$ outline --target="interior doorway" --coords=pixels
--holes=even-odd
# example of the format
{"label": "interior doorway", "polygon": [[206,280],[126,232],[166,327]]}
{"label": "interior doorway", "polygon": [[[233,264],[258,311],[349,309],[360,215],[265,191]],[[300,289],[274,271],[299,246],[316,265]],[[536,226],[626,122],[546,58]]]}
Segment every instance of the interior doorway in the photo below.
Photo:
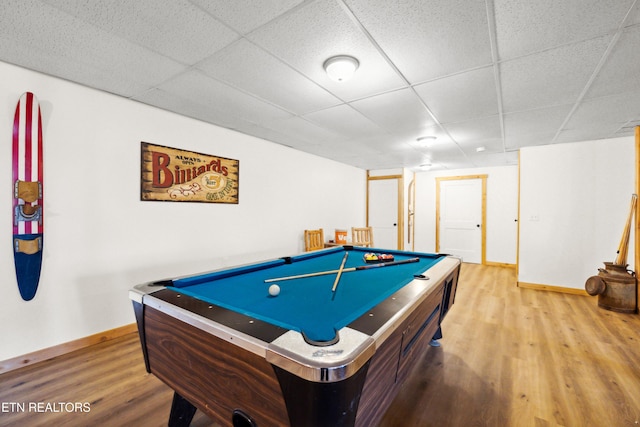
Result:
{"label": "interior doorway", "polygon": [[389,175],[387,176],[368,176],[367,207],[367,225],[372,227],[374,239],[374,247],[383,249],[403,249],[402,228],[402,207],[403,199],[402,195],[403,175]]}
{"label": "interior doorway", "polygon": [[474,175],[470,176],[444,177],[436,178],[436,251],[461,257],[464,262],[482,264],[486,264],[486,181],[487,175]]}

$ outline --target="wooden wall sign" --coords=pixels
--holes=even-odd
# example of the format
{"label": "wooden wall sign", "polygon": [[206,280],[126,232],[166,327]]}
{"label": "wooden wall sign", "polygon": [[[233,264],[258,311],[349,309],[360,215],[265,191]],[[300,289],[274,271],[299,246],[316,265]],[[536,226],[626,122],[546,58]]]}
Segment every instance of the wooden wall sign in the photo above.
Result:
{"label": "wooden wall sign", "polygon": [[180,201],[237,204],[239,199],[239,161],[230,159],[141,142],[141,201]]}

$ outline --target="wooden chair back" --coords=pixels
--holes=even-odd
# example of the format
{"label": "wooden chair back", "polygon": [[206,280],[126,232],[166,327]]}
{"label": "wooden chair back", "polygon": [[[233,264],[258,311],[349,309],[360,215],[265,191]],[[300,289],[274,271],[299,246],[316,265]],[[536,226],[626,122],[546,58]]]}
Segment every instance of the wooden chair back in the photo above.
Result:
{"label": "wooden chair back", "polygon": [[312,251],[322,249],[324,248],[324,239],[323,228],[315,230],[304,230],[305,251]]}
{"label": "wooden chair back", "polygon": [[371,227],[352,227],[352,244],[355,246],[372,247],[374,246],[373,237],[373,232]]}

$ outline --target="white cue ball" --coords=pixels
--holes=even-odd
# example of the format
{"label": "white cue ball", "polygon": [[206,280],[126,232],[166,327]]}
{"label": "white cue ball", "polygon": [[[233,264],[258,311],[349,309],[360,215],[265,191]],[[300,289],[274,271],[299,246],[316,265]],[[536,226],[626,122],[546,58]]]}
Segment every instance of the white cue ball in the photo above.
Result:
{"label": "white cue ball", "polygon": [[275,296],[279,295],[280,291],[280,287],[276,284],[274,284],[269,287],[269,295],[274,296]]}

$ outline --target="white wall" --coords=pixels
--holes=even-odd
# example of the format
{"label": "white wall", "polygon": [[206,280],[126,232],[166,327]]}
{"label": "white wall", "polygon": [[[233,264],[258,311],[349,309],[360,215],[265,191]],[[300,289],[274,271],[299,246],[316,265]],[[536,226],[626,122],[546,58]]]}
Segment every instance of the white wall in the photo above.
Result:
{"label": "white wall", "polygon": [[[595,274],[605,261],[614,261],[622,233],[628,214],[635,183],[634,163],[635,155],[633,137],[571,143],[520,149],[521,208],[519,270],[519,282],[583,289],[586,278]],[[630,254],[628,260],[633,265],[633,244],[630,244]]]}
{"label": "white wall", "polygon": [[441,177],[474,175],[487,174],[487,188],[486,261],[503,264],[516,264],[517,226],[515,220],[517,216],[518,186],[518,166],[465,169],[446,171],[416,172],[415,251],[434,252],[435,248],[436,220],[435,222],[436,204],[435,200],[436,192],[436,178]]}
{"label": "white wall", "polygon": [[[297,253],[303,250],[303,229],[323,227],[330,236],[334,229],[365,223],[366,172],[361,170],[84,87],[0,62],[0,147],[4,185],[0,185],[0,208],[6,225],[0,228],[0,313],[0,361],[134,322],[128,291],[136,283]],[[24,91],[33,91],[41,102],[44,129],[45,193],[44,263],[38,292],[34,300],[25,303],[19,296],[14,272],[10,225],[12,200],[10,135],[15,105]],[[193,203],[140,202],[140,145],[142,141],[240,160],[240,203],[236,205]]]}

